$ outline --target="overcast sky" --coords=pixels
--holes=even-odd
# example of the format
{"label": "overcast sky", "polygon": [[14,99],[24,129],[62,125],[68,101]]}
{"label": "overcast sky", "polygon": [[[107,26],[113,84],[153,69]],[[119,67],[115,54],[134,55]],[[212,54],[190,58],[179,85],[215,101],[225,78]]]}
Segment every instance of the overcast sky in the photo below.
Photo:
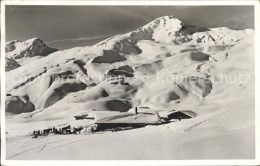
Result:
{"label": "overcast sky", "polygon": [[148,23],[158,17],[169,15],[174,15],[185,23],[192,25],[196,25],[209,28],[226,26],[232,29],[239,29],[254,28],[254,13],[253,6],[159,6],[87,6],[6,6],[6,41],[14,40],[17,39],[22,41],[34,37],[39,37],[45,41],[50,46],[61,49],[69,48],[77,46],[81,46],[92,45],[104,39],[114,35],[128,32],[136,29]]}

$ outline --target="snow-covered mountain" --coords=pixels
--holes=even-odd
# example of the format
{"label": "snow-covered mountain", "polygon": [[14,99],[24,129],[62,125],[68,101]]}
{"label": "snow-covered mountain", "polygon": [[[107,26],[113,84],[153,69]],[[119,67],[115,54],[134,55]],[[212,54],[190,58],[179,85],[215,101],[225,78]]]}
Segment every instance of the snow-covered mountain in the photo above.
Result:
{"label": "snow-covered mountain", "polygon": [[[135,105],[154,105],[165,108],[174,107],[176,102],[179,102],[188,97],[202,98],[210,94],[213,86],[209,78],[212,74],[203,70],[207,65],[224,58],[227,50],[244,38],[252,36],[253,30],[236,31],[225,28],[217,28],[211,29],[185,25],[183,22],[172,16],[166,16],[157,19],[135,31],[126,34],[115,36],[90,47],[77,48],[61,51],[46,46],[41,39],[37,38],[30,39],[24,42],[14,41],[6,43],[6,68],[13,71],[7,72],[7,79],[6,90],[8,94],[7,107],[6,111],[16,113],[27,112],[28,110],[20,110],[21,106],[15,107],[17,100],[25,96],[29,96],[29,100],[34,105],[36,109],[52,109],[56,102],[66,98],[67,94],[72,94],[78,91],[91,91],[95,89],[100,92],[101,96],[96,96],[99,93],[95,92],[95,102],[100,102],[100,108],[96,108],[96,105],[90,106],[84,106],[83,110],[88,109],[117,110],[117,108],[109,108],[107,103],[116,101],[126,108],[129,108]],[[170,84],[158,82],[154,82],[155,76],[160,75],[168,75],[169,73],[194,75],[198,83],[194,83],[193,80],[178,84],[174,82]],[[111,76],[126,76],[125,81],[130,85],[118,85],[117,89],[122,91],[116,93],[112,90],[115,85],[103,81],[107,78]],[[28,57],[33,58],[41,56],[45,58],[24,61]],[[111,91],[109,96],[103,97],[101,94],[105,91]],[[60,79],[57,81],[53,80],[54,76]],[[92,105],[87,99],[84,104],[88,103]],[[150,81],[145,79],[150,76]]]}
{"label": "snow-covered mountain", "polygon": [[[206,28],[187,25],[173,16],[165,16],[156,19],[150,23],[134,31],[109,38],[92,46],[77,47],[61,51],[47,47],[38,37],[24,42],[13,41],[6,44],[6,112],[9,118],[7,122],[7,130],[11,132],[8,135],[17,134],[18,128],[20,133],[27,133],[32,130],[62,123],[68,123],[73,125],[72,120],[75,115],[87,113],[91,114],[97,111],[116,111],[127,112],[133,107],[149,107],[160,113],[164,111],[174,110],[194,110],[199,116],[189,123],[184,122],[176,127],[170,124],[160,128],[160,132],[169,131],[186,131],[202,123],[207,122],[209,130],[216,126],[212,118],[228,110],[235,111],[231,114],[236,118],[231,122],[219,120],[223,126],[230,126],[255,121],[250,115],[254,110],[254,31],[250,29],[242,30],[232,30],[226,27],[216,28]],[[240,75],[248,76],[247,80],[237,81]],[[247,112],[247,116],[242,116],[245,108]],[[30,60],[26,60],[29,56]]]}
{"label": "snow-covered mountain", "polygon": [[5,45],[6,59],[6,71],[12,70],[19,67],[24,64],[26,64],[30,61],[44,57],[58,50],[58,49],[48,47],[40,38],[33,38],[23,42],[16,40],[8,42]]}

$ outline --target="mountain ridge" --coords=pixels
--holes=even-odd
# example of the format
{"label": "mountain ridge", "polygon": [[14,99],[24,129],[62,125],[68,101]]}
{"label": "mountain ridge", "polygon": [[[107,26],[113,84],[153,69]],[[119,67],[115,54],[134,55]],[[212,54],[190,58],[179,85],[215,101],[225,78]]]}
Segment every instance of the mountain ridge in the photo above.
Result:
{"label": "mountain ridge", "polygon": [[[189,98],[195,98],[195,101],[205,98],[212,90],[212,82],[209,77],[211,75],[209,71],[204,70],[206,63],[212,63],[216,61],[227,61],[226,53],[235,45],[246,37],[253,35],[253,30],[237,31],[226,28],[216,28],[212,29],[196,27],[187,25],[173,16],[167,16],[158,18],[136,30],[128,33],[111,37],[92,46],[78,47],[60,51],[50,49],[55,52],[41,58],[32,59],[34,54],[28,55],[24,53],[21,58],[13,58],[18,61],[29,56],[31,62],[25,61],[19,64],[12,61],[7,63],[13,63],[7,73],[7,77],[6,92],[12,97],[8,97],[6,111],[16,113],[29,112],[25,111],[19,112],[19,107],[7,107],[17,104],[17,96],[20,98],[28,97],[27,102],[32,103],[36,110],[52,109],[60,102],[73,94],[91,89],[96,89],[98,95],[94,95],[100,103],[98,107],[93,103],[91,97],[88,106],[89,109],[102,110],[106,109],[113,111],[117,110],[112,104],[120,105],[127,108],[136,105],[147,105],[156,106],[152,103],[158,103],[156,107],[162,108],[175,106],[179,102],[183,102]],[[162,87],[168,87],[157,94],[153,94],[146,79],[147,76],[151,77],[151,81],[154,81],[156,74],[166,75],[173,72],[178,74],[185,73],[193,74],[196,81],[188,79],[185,83],[177,84],[175,79],[172,85],[167,83]],[[113,76],[119,77],[121,76],[125,77],[123,82],[117,79],[116,84],[127,84],[121,86],[118,93],[104,97],[100,94],[107,93],[111,89],[114,83],[104,82]],[[41,39],[37,38],[33,38],[23,43],[30,46],[35,45],[41,46],[48,51],[49,47],[45,45]],[[13,41],[8,43],[7,52],[7,58],[12,57],[14,51],[12,46],[21,41]],[[153,99],[148,96],[143,100],[139,91],[143,91],[147,94],[158,96]],[[11,80],[22,75],[25,76],[14,82]],[[56,82],[53,77],[59,78]],[[209,84],[204,83],[209,80]],[[35,89],[39,89],[36,94]],[[128,102],[128,98],[133,99]],[[155,87],[160,85],[154,84]],[[126,87],[129,83],[130,87]],[[152,94],[148,93],[151,90]]]}
{"label": "mountain ridge", "polygon": [[[5,45],[6,59],[9,62],[7,63],[6,64],[6,71],[12,70],[19,67],[25,63],[32,60],[41,58],[47,56],[52,53],[58,51],[58,49],[48,47],[40,38],[36,37],[24,41],[22,42],[18,40],[14,40],[6,43]],[[18,64],[20,65],[16,65],[16,63]]]}

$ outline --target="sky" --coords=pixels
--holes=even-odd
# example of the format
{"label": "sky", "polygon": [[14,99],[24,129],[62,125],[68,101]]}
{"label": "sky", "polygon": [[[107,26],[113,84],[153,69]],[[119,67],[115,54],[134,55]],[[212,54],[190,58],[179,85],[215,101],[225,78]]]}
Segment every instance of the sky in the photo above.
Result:
{"label": "sky", "polygon": [[132,31],[150,22],[156,18],[168,15],[173,15],[182,21],[186,24],[211,28],[224,26],[237,30],[249,28],[254,29],[254,10],[253,6],[6,6],[6,41],[17,40],[23,41],[35,37],[39,37],[48,45],[61,50],[79,46],[83,46],[92,45],[109,37],[120,34]]}

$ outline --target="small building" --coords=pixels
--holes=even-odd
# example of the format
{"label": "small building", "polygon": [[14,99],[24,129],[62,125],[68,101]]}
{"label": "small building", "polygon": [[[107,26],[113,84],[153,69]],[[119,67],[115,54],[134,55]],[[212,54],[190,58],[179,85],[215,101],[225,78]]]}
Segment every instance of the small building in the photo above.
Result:
{"label": "small building", "polygon": [[88,115],[90,114],[85,114],[83,115],[78,115],[73,117],[77,120],[88,119],[92,119],[93,121],[94,117],[90,116]]}
{"label": "small building", "polygon": [[194,112],[190,110],[182,110],[180,111],[173,111],[169,112],[168,116],[167,114],[169,120],[174,119],[179,119],[177,120],[186,119],[193,118],[197,116],[197,113]]}
{"label": "small building", "polygon": [[73,117],[77,120],[85,119],[87,117],[87,113],[86,115],[79,115]]}
{"label": "small building", "polygon": [[98,114],[97,112],[95,119],[95,124],[97,125],[97,129],[98,131],[103,130],[120,127],[141,127],[147,125],[154,125],[159,124],[161,123],[161,119],[158,113],[139,113],[135,114],[131,113],[111,112],[112,113],[102,114]]}

